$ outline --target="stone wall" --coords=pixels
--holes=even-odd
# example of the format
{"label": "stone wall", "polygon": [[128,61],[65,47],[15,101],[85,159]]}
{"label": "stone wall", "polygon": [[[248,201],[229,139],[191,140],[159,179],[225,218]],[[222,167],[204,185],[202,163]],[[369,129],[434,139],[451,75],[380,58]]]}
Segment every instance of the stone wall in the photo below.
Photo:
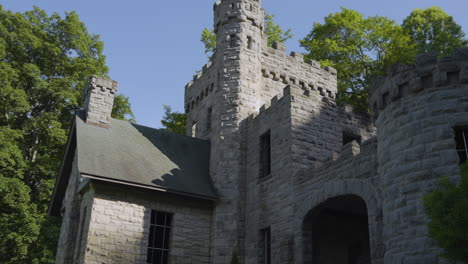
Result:
{"label": "stone wall", "polygon": [[170,239],[169,263],[177,264],[210,263],[210,253],[211,241],[210,237],[211,229],[212,202],[211,202],[153,191],[148,191],[131,187],[97,182],[93,184],[94,196],[92,205],[90,209],[89,224],[87,228],[87,244],[84,258],[86,263],[113,264],[122,263],[146,263],[150,218],[152,209],[169,213],[173,213],[172,225]]}
{"label": "stone wall", "polygon": [[[58,243],[58,248],[56,258],[56,263],[58,264],[73,263],[74,259],[74,254],[76,246],[76,234],[78,230],[78,224],[80,216],[80,205],[81,199],[78,193],[78,187],[81,180],[81,176],[78,171],[76,158],[73,160],[72,167],[66,191],[62,204],[61,215],[62,213],[62,222],[60,230],[60,235]],[[76,151],[74,156],[76,157]]]}
{"label": "stone wall", "polygon": [[[272,239],[272,255],[273,263],[300,263],[295,258],[298,247],[295,243],[296,222],[298,218],[296,210],[303,200],[318,191],[312,187],[326,183],[337,176],[341,176],[346,172],[349,178],[377,177],[376,163],[374,157],[376,144],[372,140],[374,148],[366,146],[366,154],[354,159],[351,151],[347,149],[343,152],[342,162],[335,166],[326,166],[337,158],[342,148],[342,130],[351,129],[364,140],[371,138],[375,133],[375,129],[366,115],[352,113],[348,107],[344,108],[337,107],[333,99],[322,95],[317,91],[309,92],[296,85],[289,85],[283,89],[282,96],[273,97],[269,103],[261,107],[258,115],[253,116],[246,120],[248,128],[247,171],[246,178],[247,185],[246,208],[246,263],[258,263],[261,254],[260,243],[260,230],[267,227],[271,227]],[[271,136],[271,176],[259,178],[259,168],[260,136],[270,129]],[[297,172],[310,167],[322,167],[326,172],[321,171],[309,172],[299,177]],[[362,174],[350,175],[356,165],[361,169]],[[310,179],[318,179],[313,183],[309,182]]]}
{"label": "stone wall", "polygon": [[322,96],[330,98],[335,98],[337,90],[336,75],[336,70],[330,67],[321,68],[320,63],[310,60],[304,63],[304,58],[302,54],[297,52],[293,52],[289,55],[286,54],[286,47],[281,43],[273,43],[273,47],[268,47],[265,39],[262,48],[262,66],[261,70],[262,78],[262,88],[259,97],[263,104],[267,103],[273,97],[282,93],[282,89],[289,84],[298,86],[303,90],[310,93],[317,92]]}
{"label": "stone wall", "polygon": [[390,69],[388,76],[376,82],[371,91],[370,103],[376,118],[376,124],[378,128],[378,153],[379,175],[383,190],[384,238],[386,248],[385,263],[442,263],[438,256],[439,251],[433,241],[427,235],[427,218],[424,212],[422,200],[423,194],[437,187],[437,179],[443,176],[455,181],[459,178],[458,157],[455,148],[455,139],[454,126],[468,124],[468,71],[465,64],[468,59],[468,49],[458,49],[451,57],[438,58],[433,54],[426,54],[419,57],[414,65],[397,65]]}

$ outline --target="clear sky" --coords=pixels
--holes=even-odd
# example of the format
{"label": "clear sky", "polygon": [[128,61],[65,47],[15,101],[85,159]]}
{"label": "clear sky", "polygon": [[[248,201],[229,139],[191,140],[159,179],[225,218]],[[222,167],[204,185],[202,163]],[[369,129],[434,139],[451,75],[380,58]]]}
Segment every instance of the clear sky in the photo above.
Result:
{"label": "clear sky", "polygon": [[[190,81],[195,71],[200,69],[207,61],[203,46],[199,39],[202,28],[211,27],[213,18],[212,7],[215,0],[86,0],[0,0],[4,9],[21,12],[32,9],[34,5],[46,10],[49,14],[56,12],[62,14],[66,11],[76,11],[91,33],[100,35],[105,45],[104,53],[107,57],[107,63],[110,68],[110,77],[119,82],[119,92],[129,96],[138,123],[153,127],[160,127],[160,121],[163,115],[162,104],[171,105],[175,111],[183,111],[183,96],[185,84]],[[339,11],[341,7],[357,10],[366,16],[385,16],[395,20],[399,23],[414,9],[438,6],[454,17],[456,22],[463,27],[464,31],[468,32],[468,0],[328,0],[324,1],[310,0],[262,0],[266,11],[275,15],[275,21],[285,29],[291,28],[295,38],[286,42],[289,51],[304,51],[299,46],[298,41],[309,33],[314,22],[323,22],[323,18],[330,13]]]}

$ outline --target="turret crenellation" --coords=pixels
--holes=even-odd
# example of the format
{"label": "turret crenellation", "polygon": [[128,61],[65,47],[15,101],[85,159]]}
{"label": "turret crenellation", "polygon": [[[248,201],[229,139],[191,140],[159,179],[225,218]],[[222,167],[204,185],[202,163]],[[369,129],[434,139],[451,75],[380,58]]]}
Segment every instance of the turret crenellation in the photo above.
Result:
{"label": "turret crenellation", "polygon": [[369,101],[370,107],[375,117],[392,102],[398,100],[403,97],[419,92],[426,89],[441,88],[450,85],[455,85],[468,83],[468,63],[463,60],[468,60],[468,48],[459,48],[451,56],[437,58],[436,54],[432,53],[428,53],[418,56],[415,64],[409,65],[402,65],[400,64],[394,65],[389,68],[387,76],[376,78],[371,86]]}

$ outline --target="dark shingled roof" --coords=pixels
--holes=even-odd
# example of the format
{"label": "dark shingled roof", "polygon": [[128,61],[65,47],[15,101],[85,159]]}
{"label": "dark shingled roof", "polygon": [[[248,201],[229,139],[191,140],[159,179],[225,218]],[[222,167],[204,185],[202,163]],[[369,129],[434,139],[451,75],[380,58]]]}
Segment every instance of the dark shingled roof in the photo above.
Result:
{"label": "dark shingled roof", "polygon": [[87,124],[77,115],[75,124],[76,130],[78,170],[86,177],[163,190],[176,193],[200,197],[215,200],[217,196],[212,184],[209,174],[210,143],[207,141],[176,134],[123,121],[112,119],[109,128],[103,128]]}

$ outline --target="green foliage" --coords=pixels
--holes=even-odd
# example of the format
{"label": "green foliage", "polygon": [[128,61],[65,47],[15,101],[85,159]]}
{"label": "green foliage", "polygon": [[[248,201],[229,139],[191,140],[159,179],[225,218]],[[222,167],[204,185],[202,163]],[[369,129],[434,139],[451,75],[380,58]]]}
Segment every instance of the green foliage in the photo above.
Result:
{"label": "green foliage", "polygon": [[[97,35],[90,34],[75,12],[67,13],[62,17],[56,13],[50,16],[37,7],[24,13],[14,13],[0,8],[0,178],[0,198],[2,202],[0,210],[0,263],[53,263],[58,234],[59,219],[46,217],[46,212],[63,152],[74,111],[82,105],[82,93],[91,75],[106,76],[108,71],[103,53],[103,44]],[[127,97],[117,96],[114,113],[117,118],[132,117]]]}
{"label": "green foliage", "polygon": [[446,178],[439,179],[440,188],[424,196],[424,204],[426,213],[431,221],[428,224],[430,236],[437,242],[438,246],[444,249],[444,256],[451,260],[468,263],[468,172],[468,162],[466,162],[460,167],[461,175],[461,179],[458,185],[453,184]]}
{"label": "green foliage", "polygon": [[232,255],[230,264],[239,264],[238,255],[237,256],[237,251],[235,249],[232,251]]}
{"label": "green foliage", "polygon": [[274,15],[266,13],[265,14],[265,33],[268,37],[268,41],[267,42],[268,46],[272,46],[273,42],[283,43],[287,40],[293,38],[293,36],[290,29],[285,30],[287,31],[283,31],[281,27],[274,22]]}
{"label": "green foliage", "polygon": [[364,18],[359,12],[342,7],[341,11],[327,16],[323,24],[315,23],[312,30],[300,43],[308,52],[305,59],[312,59],[318,61],[324,66],[331,66],[338,70],[338,84],[337,103],[351,103],[357,111],[367,112],[368,86],[374,76],[384,73],[387,67],[397,62],[410,63],[415,57],[413,45],[410,38],[396,22],[387,18],[379,16]]}
{"label": "green foliage", "polygon": [[162,121],[161,122],[164,127],[163,129],[167,131],[183,135],[187,134],[186,133],[186,128],[187,116],[185,113],[173,112],[170,106],[164,105],[163,106],[165,113],[165,114]]}
{"label": "green foliage", "polygon": [[213,30],[207,29],[209,28],[204,28],[201,35],[201,39],[200,40],[204,43],[205,49],[205,53],[210,54],[214,53],[216,49],[216,35]]}
{"label": "green foliage", "polygon": [[451,55],[455,48],[463,46],[467,46],[468,43],[462,30],[461,26],[456,23],[453,18],[446,13],[440,8],[435,6],[425,9],[414,9],[411,13],[404,21],[402,25],[404,29],[411,37],[415,44],[417,54],[428,52],[435,52],[440,56],[446,56]]}
{"label": "green foliage", "polygon": [[131,105],[129,101],[129,98],[120,94],[114,97],[114,106],[111,113],[112,117],[121,120],[127,120],[131,122],[136,122],[135,117],[131,109]]}
{"label": "green foliage", "polygon": [[10,178],[0,175],[0,263],[6,264],[27,263],[28,256],[28,249],[31,243],[35,241],[40,230],[39,222],[36,217],[37,212],[34,204],[30,202],[30,198],[29,194],[30,190],[21,180],[14,178]]}
{"label": "green foliage", "polygon": [[[293,38],[293,35],[291,33],[291,29],[284,31],[282,29],[279,25],[275,24],[274,20],[274,15],[266,13],[265,16],[265,33],[268,38],[268,43],[267,41],[268,46],[272,46],[272,42],[280,42],[282,43],[289,39]],[[201,41],[205,47],[205,53],[210,54],[214,53],[216,50],[216,35],[213,30],[207,29],[209,28],[204,28],[201,35]]]}

